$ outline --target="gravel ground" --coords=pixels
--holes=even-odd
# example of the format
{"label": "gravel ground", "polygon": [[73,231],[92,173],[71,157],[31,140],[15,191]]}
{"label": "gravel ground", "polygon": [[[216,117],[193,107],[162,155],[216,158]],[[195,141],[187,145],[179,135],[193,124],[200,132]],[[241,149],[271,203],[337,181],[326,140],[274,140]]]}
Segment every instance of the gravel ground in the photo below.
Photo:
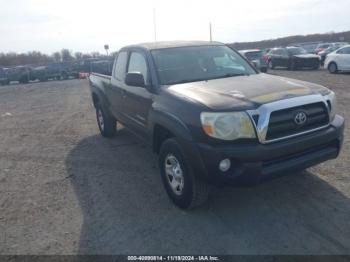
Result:
{"label": "gravel ground", "polygon": [[[148,147],[124,129],[113,139],[104,139],[99,135],[86,79],[0,87],[0,254],[200,254],[350,254],[350,156],[349,128],[346,129],[344,149],[339,158],[322,164],[303,172],[290,175],[251,188],[223,188],[214,190],[207,204],[200,208],[190,212],[181,211],[171,204],[163,189],[157,167],[157,158]],[[336,92],[339,102],[338,111],[350,123],[350,74],[331,75],[325,71],[289,71],[275,70],[270,73],[324,84]]]}

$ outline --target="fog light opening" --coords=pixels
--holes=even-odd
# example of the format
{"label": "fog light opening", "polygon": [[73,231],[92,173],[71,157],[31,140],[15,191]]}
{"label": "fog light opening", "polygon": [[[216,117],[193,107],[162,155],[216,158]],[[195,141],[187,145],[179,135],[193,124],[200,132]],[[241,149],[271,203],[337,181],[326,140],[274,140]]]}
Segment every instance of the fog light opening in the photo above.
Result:
{"label": "fog light opening", "polygon": [[231,166],[231,161],[229,159],[225,159],[221,161],[220,160],[219,167],[220,171],[225,172],[229,170]]}

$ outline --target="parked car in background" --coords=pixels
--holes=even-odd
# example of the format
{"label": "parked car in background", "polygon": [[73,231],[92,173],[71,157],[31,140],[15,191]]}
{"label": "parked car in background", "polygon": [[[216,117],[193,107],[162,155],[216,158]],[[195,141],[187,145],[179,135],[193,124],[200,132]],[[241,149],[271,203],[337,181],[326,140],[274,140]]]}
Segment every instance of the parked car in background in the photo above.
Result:
{"label": "parked car in background", "polygon": [[336,73],[339,71],[350,71],[350,45],[346,45],[327,55],[324,65],[324,68],[328,69],[330,73]]}
{"label": "parked car in background", "polygon": [[315,54],[320,54],[318,53],[332,46],[334,45],[331,43],[322,43],[318,45],[317,46],[314,51]]}
{"label": "parked car in background", "polygon": [[112,71],[114,60],[102,60],[100,61],[92,62],[91,65],[91,72],[97,73],[105,75],[109,75],[109,77],[112,73]]}
{"label": "parked car in background", "polygon": [[340,48],[339,46],[331,46],[319,52],[318,54],[320,57],[321,61],[321,65],[324,65],[325,60],[327,56],[327,55]]}
{"label": "parked car in background", "polygon": [[16,66],[18,67],[8,68],[6,71],[7,79],[7,83],[9,83],[13,81],[16,81],[20,83],[28,83],[31,79],[32,81],[32,68],[28,66]]}
{"label": "parked car in background", "polygon": [[247,59],[258,69],[262,72],[266,73],[267,71],[267,63],[265,59],[264,61],[263,54],[264,54],[262,50],[256,49],[251,49],[249,50],[240,50],[239,52]]}
{"label": "parked car in background", "polygon": [[54,63],[44,66],[40,66],[33,69],[32,78],[32,80],[35,80],[46,81],[50,79],[58,79],[56,80],[64,79],[68,79],[71,74],[70,71],[69,64],[67,63]]}
{"label": "parked car in background", "polygon": [[316,49],[319,44],[322,44],[322,42],[306,42],[302,43],[297,43],[291,44],[288,46],[293,47],[300,47],[304,49],[307,53],[314,54],[314,50]]}
{"label": "parked car in background", "polygon": [[268,63],[268,68],[273,69],[276,67],[284,67],[292,70],[304,68],[309,68],[318,69],[320,66],[320,60],[319,56],[312,54],[308,54],[307,51],[300,47],[288,47],[284,48],[275,48],[271,49],[267,55]]}
{"label": "parked car in background", "polygon": [[6,74],[6,70],[4,68],[0,67],[0,85],[4,85],[8,84],[8,79]]}
{"label": "parked car in background", "polygon": [[329,47],[323,50],[318,52],[318,56],[319,55],[321,60],[321,64],[323,65],[327,55],[332,52],[338,49],[343,46],[348,45],[348,43],[342,42],[337,42],[335,43],[331,43]]}
{"label": "parked car in background", "polygon": [[100,61],[100,59],[96,58],[89,58],[81,60],[78,62],[79,72],[90,73],[91,73],[92,69],[91,67],[92,63]]}

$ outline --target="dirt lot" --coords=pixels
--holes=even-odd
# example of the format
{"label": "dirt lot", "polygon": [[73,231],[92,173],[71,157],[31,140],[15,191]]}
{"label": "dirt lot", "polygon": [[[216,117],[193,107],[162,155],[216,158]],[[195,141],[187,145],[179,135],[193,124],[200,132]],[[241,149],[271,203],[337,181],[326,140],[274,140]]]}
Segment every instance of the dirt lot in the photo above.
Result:
{"label": "dirt lot", "polygon": [[[0,254],[74,254],[78,253],[93,254],[196,254],[200,253],[213,254],[350,254],[350,129],[346,129],[344,149],[340,157],[301,173],[291,175],[251,188],[227,188],[214,190],[207,204],[202,208],[189,212],[181,211],[172,205],[164,192],[158,172],[156,156],[152,154],[150,149],[124,129],[112,141],[99,136],[86,79],[0,87]],[[350,75],[331,75],[324,71],[301,71],[291,72],[279,70],[270,73],[321,83],[335,91],[339,102],[338,111],[350,123]]]}

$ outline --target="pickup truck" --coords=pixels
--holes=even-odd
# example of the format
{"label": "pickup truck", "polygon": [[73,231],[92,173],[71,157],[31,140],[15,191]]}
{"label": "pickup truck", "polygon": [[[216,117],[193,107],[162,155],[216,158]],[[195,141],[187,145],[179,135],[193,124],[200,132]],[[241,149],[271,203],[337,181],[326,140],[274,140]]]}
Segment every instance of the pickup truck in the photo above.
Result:
{"label": "pickup truck", "polygon": [[46,81],[50,79],[55,79],[60,80],[62,79],[67,80],[71,74],[71,68],[72,66],[68,63],[52,63],[45,66],[41,66],[34,68],[32,74],[32,78],[33,80]]}
{"label": "pickup truck", "polygon": [[7,80],[7,84],[8,84],[12,81],[16,81],[23,84],[28,83],[31,79],[32,72],[32,68],[28,66],[15,66],[17,67],[9,68],[6,70]]}
{"label": "pickup truck", "polygon": [[327,160],[336,158],[340,152],[343,139],[344,119],[336,113],[336,100],[334,92],[322,86],[316,84],[260,73],[240,54],[221,43],[176,41],[150,43],[128,46],[121,49],[116,57],[111,76],[92,73],[89,79],[93,103],[96,109],[97,124],[103,137],[112,137],[117,133],[116,126],[117,121],[150,144],[154,152],[158,154],[161,178],[168,195],[175,205],[186,210],[201,205],[207,199],[210,185],[227,185],[241,183],[253,185],[279,175],[299,171]]}

